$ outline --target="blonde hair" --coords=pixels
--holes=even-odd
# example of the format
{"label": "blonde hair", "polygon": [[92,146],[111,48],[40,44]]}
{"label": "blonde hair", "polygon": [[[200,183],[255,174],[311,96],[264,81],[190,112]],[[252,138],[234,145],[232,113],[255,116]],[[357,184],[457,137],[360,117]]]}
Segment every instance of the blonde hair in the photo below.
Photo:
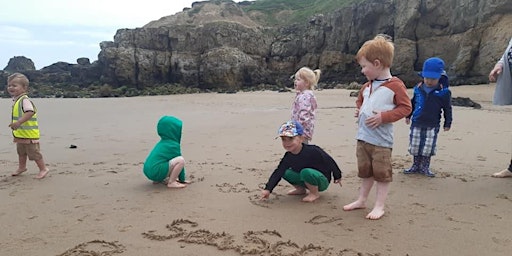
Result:
{"label": "blonde hair", "polygon": [[321,73],[320,69],[313,70],[307,67],[302,67],[296,72],[295,77],[299,77],[307,82],[308,88],[310,90],[314,90],[316,85],[317,85],[320,78]]}
{"label": "blonde hair", "polygon": [[8,83],[15,79],[19,79],[20,83],[24,88],[28,88],[29,84],[29,80],[24,74],[20,73],[14,73],[9,76],[8,75],[7,81]]}
{"label": "blonde hair", "polygon": [[370,62],[374,62],[375,60],[379,60],[383,66],[389,68],[392,64],[394,56],[394,45],[392,42],[391,37],[385,34],[379,34],[372,39],[365,42],[359,50],[356,55],[355,59],[359,62],[363,57]]}

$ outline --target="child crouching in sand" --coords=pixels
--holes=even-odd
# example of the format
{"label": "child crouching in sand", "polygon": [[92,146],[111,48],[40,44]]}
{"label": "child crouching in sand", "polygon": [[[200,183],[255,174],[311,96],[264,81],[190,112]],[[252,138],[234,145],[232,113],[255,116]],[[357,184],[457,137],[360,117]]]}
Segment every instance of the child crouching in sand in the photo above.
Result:
{"label": "child crouching in sand", "polygon": [[143,171],[147,178],[157,183],[167,183],[167,187],[172,188],[184,188],[189,182],[185,180],[185,161],[181,153],[182,120],[175,117],[171,116],[163,116],[159,121],[157,125],[157,131],[161,139],[154,147],[146,159],[144,163]]}
{"label": "child crouching in sand", "polygon": [[319,147],[315,145],[303,144],[303,138],[304,132],[301,124],[296,121],[288,121],[279,127],[278,134],[281,139],[283,148],[287,151],[277,167],[270,177],[264,189],[261,194],[261,200],[268,198],[272,191],[277,185],[282,178],[289,182],[295,188],[288,192],[288,195],[299,195],[308,194],[301,200],[304,202],[312,202],[320,197],[319,192],[326,190],[333,176],[334,182],[341,185],[342,172],[332,157]]}

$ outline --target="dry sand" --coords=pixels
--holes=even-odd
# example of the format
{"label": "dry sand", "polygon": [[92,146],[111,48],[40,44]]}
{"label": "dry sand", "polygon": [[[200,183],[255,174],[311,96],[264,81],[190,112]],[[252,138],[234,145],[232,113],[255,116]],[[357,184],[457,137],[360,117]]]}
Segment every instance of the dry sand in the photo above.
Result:
{"label": "dry sand", "polygon": [[[356,199],[360,179],[356,176],[354,100],[346,89],[315,91],[319,104],[316,129],[313,142],[331,153],[343,170],[343,188],[332,184],[315,203],[302,203],[299,196],[284,195],[290,186],[283,180],[267,202],[257,201],[260,190],[284,153],[280,141],[274,139],[278,126],[288,118],[294,94],[265,91],[230,94],[205,94],[103,99],[33,99],[39,110],[42,152],[51,171],[44,180],[36,180],[37,169],[34,162],[28,162],[29,170],[19,177],[9,176],[17,167],[17,157],[9,128],[11,100],[0,99],[0,120],[4,120],[4,127],[1,131],[0,210],[0,255],[244,255],[248,254],[259,255],[509,255],[512,250],[512,179],[491,178],[490,174],[506,167],[510,161],[512,149],[512,106],[491,106],[494,85],[452,87],[453,97],[469,97],[482,105],[482,109],[455,107],[452,130],[439,135],[437,156],[433,157],[432,168],[438,177],[430,178],[418,175],[406,176],[400,172],[412,163],[408,152],[408,126],[401,120],[395,124],[395,146],[393,151],[394,177],[386,207],[386,215],[376,222],[364,218],[369,209],[344,212],[342,206]],[[160,184],[154,185],[144,177],[141,170],[144,159],[158,139],[155,129],[157,120],[163,115],[175,115],[184,121],[183,148],[188,177],[194,182],[183,190],[171,190]],[[374,189],[368,202],[370,207],[374,201]]]}

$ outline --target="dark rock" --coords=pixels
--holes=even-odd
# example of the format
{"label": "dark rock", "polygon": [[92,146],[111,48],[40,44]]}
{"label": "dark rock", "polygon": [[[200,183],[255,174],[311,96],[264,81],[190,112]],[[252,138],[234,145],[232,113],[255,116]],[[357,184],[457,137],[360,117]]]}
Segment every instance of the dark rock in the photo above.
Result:
{"label": "dark rock", "polygon": [[26,57],[22,56],[16,56],[12,58],[11,58],[8,63],[4,70],[13,73],[18,72],[22,72],[26,71],[35,70],[35,66],[33,61],[30,59]]}
{"label": "dark rock", "polygon": [[81,57],[83,58],[78,58],[77,60],[77,64],[82,65],[89,65],[91,64],[89,58]]}
{"label": "dark rock", "polygon": [[476,109],[481,109],[481,105],[480,104],[475,102],[469,98],[467,97],[453,97],[451,103],[452,101],[452,106],[453,106],[472,107]]}
{"label": "dark rock", "polygon": [[358,97],[359,93],[359,91],[351,91],[350,93],[350,97]]}

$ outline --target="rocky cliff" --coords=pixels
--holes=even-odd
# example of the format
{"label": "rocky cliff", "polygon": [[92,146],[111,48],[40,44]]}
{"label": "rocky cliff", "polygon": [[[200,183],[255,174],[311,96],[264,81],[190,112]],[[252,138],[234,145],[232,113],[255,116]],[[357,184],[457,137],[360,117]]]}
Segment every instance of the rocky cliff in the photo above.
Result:
{"label": "rocky cliff", "polygon": [[[262,84],[291,84],[287,79],[301,66],[323,69],[321,83],[327,87],[337,84],[364,80],[360,73],[360,69],[353,59],[356,52],[365,41],[382,32],[393,37],[396,51],[392,72],[411,85],[418,80],[417,73],[426,57],[439,56],[445,60],[452,84],[486,83],[488,73],[503,51],[512,34],[512,5],[509,0],[368,0],[324,14],[317,14],[307,21],[295,24],[270,27],[257,22],[258,12],[247,12],[241,7],[250,3],[239,4],[229,1],[212,1],[196,2],[189,8],[179,13],[150,22],[141,28],[118,30],[112,42],[102,42],[97,62],[60,67],[68,74],[64,80],[82,86],[86,83],[108,84],[115,87],[126,86],[142,89],[160,84],[175,83],[202,89],[223,88],[235,90]],[[51,80],[55,76],[33,76]]]}

